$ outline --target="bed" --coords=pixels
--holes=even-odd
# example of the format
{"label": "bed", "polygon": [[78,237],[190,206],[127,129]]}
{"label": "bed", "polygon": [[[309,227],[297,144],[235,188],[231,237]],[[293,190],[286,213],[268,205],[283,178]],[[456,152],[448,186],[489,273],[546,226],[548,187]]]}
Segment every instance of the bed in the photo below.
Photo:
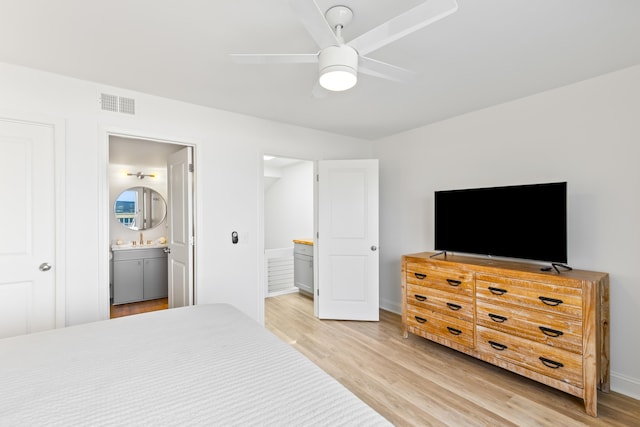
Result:
{"label": "bed", "polygon": [[384,418],[301,354],[235,308],[226,304],[210,304],[159,311],[0,340],[0,426],[45,425],[181,425],[267,426],[342,425],[382,426],[389,424]]}

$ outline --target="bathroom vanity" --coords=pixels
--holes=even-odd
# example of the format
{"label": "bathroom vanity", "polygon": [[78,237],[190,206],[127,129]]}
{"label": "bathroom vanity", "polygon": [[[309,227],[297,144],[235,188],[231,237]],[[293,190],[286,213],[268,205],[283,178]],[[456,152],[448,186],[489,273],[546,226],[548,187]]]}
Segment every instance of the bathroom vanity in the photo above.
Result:
{"label": "bathroom vanity", "polygon": [[113,304],[120,304],[168,297],[167,261],[166,247],[157,246],[153,247],[140,246],[125,248],[113,248],[113,271],[112,275],[113,291]]}
{"label": "bathroom vanity", "polygon": [[[164,197],[157,191],[149,187],[139,185],[125,189],[119,194],[113,203],[113,214],[112,221],[113,227],[111,254],[111,298],[114,305],[168,297],[168,250],[165,237],[156,237],[164,231],[157,228],[166,221],[167,207]],[[133,176],[138,178],[151,175],[139,172]],[[116,224],[122,225],[124,229],[119,228]]]}

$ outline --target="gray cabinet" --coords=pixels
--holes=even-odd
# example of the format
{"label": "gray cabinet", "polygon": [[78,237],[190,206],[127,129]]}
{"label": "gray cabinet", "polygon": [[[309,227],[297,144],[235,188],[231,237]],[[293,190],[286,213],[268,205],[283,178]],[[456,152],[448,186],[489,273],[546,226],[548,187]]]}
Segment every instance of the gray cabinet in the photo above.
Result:
{"label": "gray cabinet", "polygon": [[162,248],[150,248],[146,249],[118,250],[113,252],[113,304],[119,304],[168,297],[167,267],[167,255]]}
{"label": "gray cabinet", "polygon": [[294,243],[294,285],[301,291],[313,295],[314,289],[313,262],[313,245]]}

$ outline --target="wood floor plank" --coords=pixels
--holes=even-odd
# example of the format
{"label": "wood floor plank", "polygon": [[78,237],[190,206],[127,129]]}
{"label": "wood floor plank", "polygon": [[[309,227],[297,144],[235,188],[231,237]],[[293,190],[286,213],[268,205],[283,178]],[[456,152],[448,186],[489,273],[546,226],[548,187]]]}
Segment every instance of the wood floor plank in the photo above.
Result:
{"label": "wood floor plank", "polygon": [[110,318],[115,318],[159,310],[168,309],[168,298],[162,298],[160,299],[150,300],[132,303],[115,305],[110,305]]}
{"label": "wood floor plank", "polygon": [[406,426],[640,426],[640,401],[612,392],[598,394],[599,418],[592,418],[584,412],[583,400],[413,335],[406,339],[402,338],[400,315],[381,310],[379,322],[320,320],[313,316],[313,299],[301,294],[290,294],[265,299],[265,326],[306,356],[395,425]]}

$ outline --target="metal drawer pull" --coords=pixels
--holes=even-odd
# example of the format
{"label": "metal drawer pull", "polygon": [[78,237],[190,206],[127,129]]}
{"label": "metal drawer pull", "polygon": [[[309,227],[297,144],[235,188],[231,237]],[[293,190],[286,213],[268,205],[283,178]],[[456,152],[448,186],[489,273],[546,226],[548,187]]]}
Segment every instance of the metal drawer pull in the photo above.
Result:
{"label": "metal drawer pull", "polygon": [[489,291],[493,294],[498,295],[502,295],[506,293],[508,292],[506,291],[508,290],[499,288],[493,287],[488,287]]}
{"label": "metal drawer pull", "polygon": [[422,323],[426,323],[427,321],[427,319],[417,316],[414,316],[417,322]]}
{"label": "metal drawer pull", "polygon": [[454,286],[459,286],[461,283],[461,281],[452,279],[446,279],[449,285]]}
{"label": "metal drawer pull", "polygon": [[416,294],[414,294],[415,299],[419,301],[423,301],[427,300],[427,297],[422,295]]}
{"label": "metal drawer pull", "polygon": [[491,313],[489,313],[488,316],[495,322],[500,323],[504,323],[509,318]]}
{"label": "metal drawer pull", "polygon": [[427,277],[426,274],[416,273],[414,273],[414,276],[419,279],[425,279]]}
{"label": "metal drawer pull", "polygon": [[561,368],[564,366],[561,362],[557,362],[543,357],[539,357],[539,358],[544,365],[550,368],[555,369]]}
{"label": "metal drawer pull", "polygon": [[539,296],[539,299],[545,304],[551,306],[556,306],[563,303],[563,300],[545,297],[543,296]]}
{"label": "metal drawer pull", "polygon": [[455,304],[447,302],[446,304],[450,310],[457,311],[461,309],[462,307],[462,306]]}
{"label": "metal drawer pull", "polygon": [[490,346],[499,351],[503,351],[507,349],[508,348],[506,345],[498,343],[494,341],[489,341],[487,342],[491,345]]}
{"label": "metal drawer pull", "polygon": [[455,335],[459,335],[463,332],[461,330],[457,329],[447,326],[448,331],[452,334]]}
{"label": "metal drawer pull", "polygon": [[539,326],[539,328],[543,333],[544,334],[551,337],[557,337],[563,335],[563,332],[542,326]]}

